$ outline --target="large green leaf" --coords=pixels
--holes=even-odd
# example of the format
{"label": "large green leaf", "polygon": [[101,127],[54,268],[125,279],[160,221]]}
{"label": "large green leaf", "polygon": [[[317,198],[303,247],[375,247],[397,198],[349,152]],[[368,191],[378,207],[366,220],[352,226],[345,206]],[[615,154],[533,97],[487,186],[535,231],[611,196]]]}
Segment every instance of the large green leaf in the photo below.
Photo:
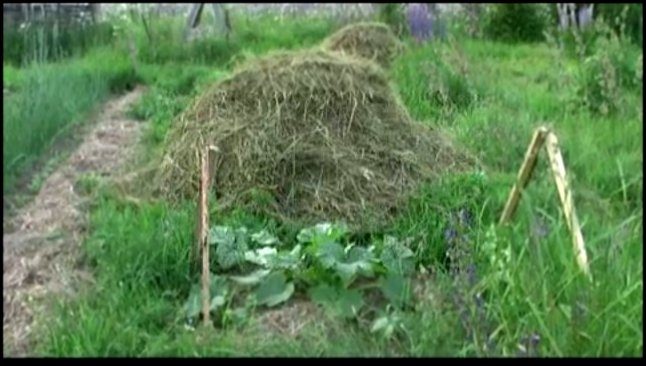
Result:
{"label": "large green leaf", "polygon": [[263,246],[272,246],[279,245],[280,243],[277,237],[265,230],[260,230],[262,231],[252,234],[251,237],[252,241],[259,244]]}
{"label": "large green leaf", "polygon": [[297,244],[291,251],[287,252],[279,251],[275,256],[270,259],[269,263],[269,267],[273,269],[297,270],[302,264],[303,257],[302,252],[302,248],[300,244]]}
{"label": "large green leaf", "polygon": [[245,260],[247,261],[269,269],[278,270],[286,269],[289,270],[296,270],[302,263],[301,245],[296,245],[291,251],[287,252],[283,251],[279,251],[275,248],[269,247],[265,247],[245,252]]}
{"label": "large green leaf", "polygon": [[[224,278],[211,274],[209,287],[211,300],[210,303],[210,310],[214,311],[225,304],[229,293],[226,281]],[[184,305],[185,314],[187,318],[193,318],[198,316],[202,310],[202,288],[201,284],[194,284],[192,287],[187,300]]]}
{"label": "large green leaf", "polygon": [[266,247],[253,250],[249,250],[244,253],[244,257],[246,261],[263,267],[269,267],[272,260],[278,253],[277,248]]}
{"label": "large green leaf", "polygon": [[402,328],[402,321],[400,317],[396,315],[384,315],[374,320],[372,324],[370,329],[371,333],[378,333],[382,335],[386,338],[390,338],[396,331]]}
{"label": "large green leaf", "polygon": [[405,276],[411,275],[415,269],[415,260],[413,252],[401,242],[395,238],[387,235],[384,239],[383,248],[380,259],[389,274],[399,274]]}
{"label": "large green leaf", "polygon": [[240,264],[244,261],[245,252],[248,250],[246,228],[239,228],[235,230],[227,226],[213,226],[209,232],[209,243],[215,246],[215,258],[219,267],[224,270],[230,269]]}
{"label": "large green leaf", "polygon": [[345,318],[349,318],[356,317],[364,305],[364,300],[360,291],[352,289],[336,289],[327,284],[322,284],[312,288],[308,292],[310,299],[315,303],[321,306],[333,315]]}
{"label": "large green leaf", "polygon": [[318,251],[316,254],[323,267],[328,268],[332,268],[337,263],[343,260],[345,256],[344,247],[338,243],[334,242],[325,242],[318,247]]}
{"label": "large green leaf", "polygon": [[341,279],[347,288],[359,275],[363,275],[369,277],[373,274],[372,268],[374,260],[373,254],[365,248],[356,246],[350,246],[345,249],[338,243],[324,243],[319,248],[318,257],[324,268],[332,268]]}
{"label": "large green leaf", "polygon": [[275,272],[266,277],[255,292],[256,302],[259,305],[264,305],[272,307],[285,302],[293,295],[295,288],[293,282],[288,282],[286,276],[281,272]]}
{"label": "large green leaf", "polygon": [[247,275],[241,276],[229,276],[230,279],[235,282],[242,285],[256,285],[260,283],[264,278],[270,274],[270,270],[264,269],[259,269]]}
{"label": "large green leaf", "polygon": [[232,227],[226,226],[214,226],[210,228],[208,235],[208,240],[209,244],[214,245],[229,245],[233,244],[236,238],[235,233]]}
{"label": "large green leaf", "polygon": [[380,288],[383,294],[391,303],[393,305],[397,307],[402,308],[410,303],[412,299],[411,285],[410,281],[397,274],[389,274],[381,281]]}
{"label": "large green leaf", "polygon": [[311,227],[306,228],[300,231],[297,237],[298,242],[304,244],[308,243],[317,244],[328,241],[334,242],[338,241],[346,235],[348,231],[348,227],[344,224],[335,224],[324,222]]}

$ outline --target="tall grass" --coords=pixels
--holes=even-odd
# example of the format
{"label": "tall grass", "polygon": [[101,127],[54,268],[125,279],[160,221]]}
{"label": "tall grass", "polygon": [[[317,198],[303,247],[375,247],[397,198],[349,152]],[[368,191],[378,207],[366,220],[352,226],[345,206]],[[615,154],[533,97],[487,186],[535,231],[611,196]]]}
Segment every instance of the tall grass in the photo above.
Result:
{"label": "tall grass", "polygon": [[39,60],[58,61],[75,56],[81,56],[93,49],[110,44],[113,38],[113,30],[111,25],[106,23],[90,24],[61,24],[50,22],[41,23],[35,22],[20,27],[9,24],[3,25],[3,61],[16,65],[21,65],[26,62],[30,62],[37,55]]}
{"label": "tall grass", "polygon": [[54,142],[71,133],[71,128],[85,120],[111,93],[124,90],[126,86],[134,81],[134,76],[130,62],[127,57],[122,57],[108,50],[97,49],[82,59],[75,59],[65,62],[49,63],[42,60],[36,60],[18,71],[6,66],[7,71],[14,70],[14,74],[9,73],[13,83],[11,92],[4,97],[3,110],[3,155],[4,193],[8,193],[16,188],[14,184],[44,153],[48,152]]}

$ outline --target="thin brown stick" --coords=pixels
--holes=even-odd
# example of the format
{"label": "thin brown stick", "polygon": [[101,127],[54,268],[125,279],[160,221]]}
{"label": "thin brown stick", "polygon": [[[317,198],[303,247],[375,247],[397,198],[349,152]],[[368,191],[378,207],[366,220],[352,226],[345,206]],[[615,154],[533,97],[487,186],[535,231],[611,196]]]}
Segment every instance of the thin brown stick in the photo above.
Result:
{"label": "thin brown stick", "polygon": [[206,150],[201,156],[201,170],[200,193],[200,201],[199,203],[201,215],[200,220],[200,234],[199,239],[201,247],[202,261],[202,305],[203,321],[206,326],[210,323],[210,275],[209,250],[207,238],[208,220],[208,202],[209,172],[209,154]]}
{"label": "thin brown stick", "polygon": [[548,153],[553,176],[555,181],[562,205],[567,224],[572,236],[573,245],[576,259],[580,269],[588,276],[590,276],[587,254],[585,249],[585,245],[579,222],[573,202],[571,191],[568,184],[565,166],[558,144],[558,140],[553,133],[549,133],[547,137],[547,143],[546,148]]}
{"label": "thin brown stick", "polygon": [[210,250],[207,238],[208,226],[208,192],[210,188],[209,180],[211,175],[215,173],[215,168],[214,163],[216,160],[217,147],[211,146],[201,154],[201,169],[200,192],[200,200],[198,205],[199,219],[198,229],[199,231],[198,241],[202,258],[202,309],[204,326],[207,326],[210,322]]}
{"label": "thin brown stick", "polygon": [[539,127],[535,131],[531,141],[526,152],[524,160],[519,172],[517,180],[512,189],[509,196],[499,222],[501,224],[506,224],[513,215],[519,203],[522,191],[527,186],[536,165],[537,157],[549,131],[546,127]]}

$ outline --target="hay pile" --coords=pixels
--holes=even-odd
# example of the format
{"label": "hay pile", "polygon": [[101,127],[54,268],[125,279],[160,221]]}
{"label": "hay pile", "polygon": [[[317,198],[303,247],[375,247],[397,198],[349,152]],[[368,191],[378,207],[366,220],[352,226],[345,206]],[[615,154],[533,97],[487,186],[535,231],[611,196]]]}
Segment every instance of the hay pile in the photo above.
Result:
{"label": "hay pile", "polygon": [[374,61],[383,67],[388,67],[393,59],[401,52],[403,46],[391,28],[386,24],[374,22],[363,22],[346,26],[329,36],[323,43],[324,48],[331,51],[343,53],[360,57]]}
{"label": "hay pile", "polygon": [[251,61],[228,78],[214,85],[202,95],[179,118],[167,137],[165,155],[155,180],[165,198],[195,198],[197,193],[199,174],[198,152],[208,145],[215,145],[220,149],[214,181],[214,186],[222,207],[240,206],[282,218],[309,224],[327,220],[342,220],[352,225],[372,219],[384,224],[396,208],[422,181],[434,178],[450,170],[469,167],[469,161],[437,133],[413,122],[392,91],[383,69],[369,61],[319,49],[294,52],[280,52]]}

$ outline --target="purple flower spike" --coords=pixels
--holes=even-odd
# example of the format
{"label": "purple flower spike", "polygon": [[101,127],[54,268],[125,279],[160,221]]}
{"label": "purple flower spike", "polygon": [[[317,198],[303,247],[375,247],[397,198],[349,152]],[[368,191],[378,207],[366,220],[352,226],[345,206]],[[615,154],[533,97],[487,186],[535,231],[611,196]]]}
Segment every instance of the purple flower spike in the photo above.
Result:
{"label": "purple flower spike", "polygon": [[452,242],[457,236],[457,231],[455,228],[451,227],[445,231],[445,238],[447,241],[448,242]]}
{"label": "purple flower spike", "polygon": [[419,3],[412,3],[408,5],[406,14],[409,26],[410,34],[419,42],[426,40],[430,35],[429,30],[430,32],[429,21],[429,17],[428,10],[425,4]]}
{"label": "purple flower spike", "polygon": [[467,277],[467,281],[470,286],[475,286],[477,282],[477,277],[476,268],[475,264],[471,263],[469,263],[466,268]]}

